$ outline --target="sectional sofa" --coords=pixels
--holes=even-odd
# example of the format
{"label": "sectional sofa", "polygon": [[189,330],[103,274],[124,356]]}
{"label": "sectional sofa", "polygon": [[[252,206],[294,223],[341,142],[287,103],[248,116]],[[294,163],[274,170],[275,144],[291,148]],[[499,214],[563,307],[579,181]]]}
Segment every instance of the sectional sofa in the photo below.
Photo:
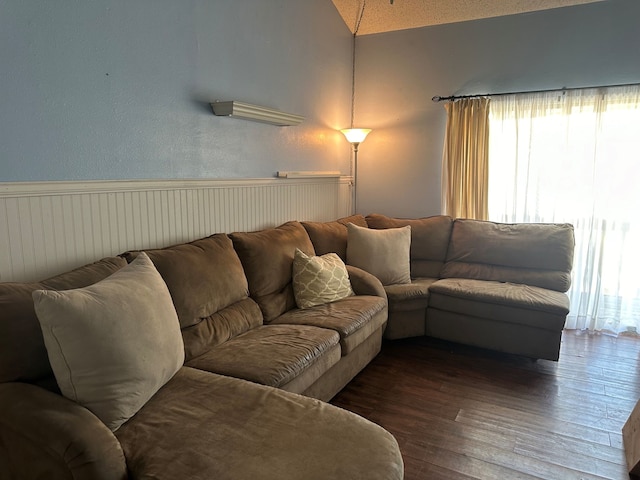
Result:
{"label": "sectional sofa", "polygon": [[0,478],[97,479],[155,478],[224,479],[402,479],[404,467],[396,440],[380,426],[323,402],[333,397],[380,351],[383,334],[389,339],[426,335],[537,358],[557,359],[562,329],[569,307],[565,291],[569,287],[574,235],[571,225],[507,225],[437,216],[423,219],[399,219],[376,215],[356,215],[330,222],[290,222],[264,231],[221,234],[161,249],[126,252],[40,282],[0,284]]}

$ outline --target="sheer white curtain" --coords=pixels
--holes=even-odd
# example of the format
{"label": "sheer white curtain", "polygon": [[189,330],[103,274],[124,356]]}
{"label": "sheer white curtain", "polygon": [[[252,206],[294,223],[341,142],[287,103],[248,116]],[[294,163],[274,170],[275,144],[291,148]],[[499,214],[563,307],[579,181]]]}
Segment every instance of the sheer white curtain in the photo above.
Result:
{"label": "sheer white curtain", "polygon": [[574,224],[576,240],[572,285],[570,292],[571,308],[566,327],[572,329],[585,329],[618,333],[640,333],[640,86],[493,97],[490,107],[489,174],[489,219],[502,222],[566,222]]}

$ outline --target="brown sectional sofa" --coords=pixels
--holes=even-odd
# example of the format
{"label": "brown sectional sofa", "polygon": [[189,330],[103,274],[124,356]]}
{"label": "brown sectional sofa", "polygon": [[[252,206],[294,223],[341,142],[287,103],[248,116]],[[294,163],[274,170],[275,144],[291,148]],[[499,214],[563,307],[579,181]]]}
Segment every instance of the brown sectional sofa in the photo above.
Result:
{"label": "brown sectional sofa", "polygon": [[[402,479],[403,463],[396,440],[381,427],[323,402],[336,395],[380,350],[383,333],[388,339],[427,335],[511,353],[556,360],[569,300],[564,293],[569,287],[573,248],[573,231],[570,225],[507,225],[438,216],[420,219],[396,219],[374,214],[367,217],[356,215],[331,222],[292,222],[264,231],[214,235],[189,243],[145,251],[166,284],[176,311],[184,347],[184,365],[137,413],[113,432],[90,411],[61,395],[50,364],[31,294],[38,289],[67,291],[95,284],[119,271],[141,254],[134,250],[37,283],[0,283],[0,478],[99,479],[153,478],[226,479],[336,479],[341,478]],[[347,261],[348,223],[377,230],[411,225],[410,283],[383,286],[371,273],[346,265],[354,296],[306,309],[297,309],[292,284],[292,266],[295,249],[310,255],[334,252]]]}
{"label": "brown sectional sofa", "polygon": [[375,277],[352,266],[347,269],[355,295],[327,304],[301,310],[296,307],[292,284],[292,259],[296,248],[310,255],[316,253],[307,233],[299,222],[289,222],[279,227],[258,232],[220,234],[167,248],[145,251],[167,286],[177,313],[184,345],[184,366],[132,417],[113,432],[86,408],[60,395],[48,358],[30,293],[37,289],[68,290],[94,284],[123,268],[140,254],[133,250],[35,284],[0,283],[0,479],[40,478],[109,479],[143,478],[236,479],[340,479],[345,478],[402,479],[403,463],[395,438],[379,426],[321,401],[330,399],[378,353],[387,319],[386,291]]}

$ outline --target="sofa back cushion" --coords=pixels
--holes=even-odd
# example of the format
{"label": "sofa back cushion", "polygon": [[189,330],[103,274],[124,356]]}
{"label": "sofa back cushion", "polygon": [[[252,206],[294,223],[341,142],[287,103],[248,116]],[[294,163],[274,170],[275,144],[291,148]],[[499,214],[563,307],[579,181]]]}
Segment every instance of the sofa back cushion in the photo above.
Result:
{"label": "sofa back cushion", "polygon": [[56,385],[48,358],[40,325],[35,312],[32,292],[39,289],[58,290],[66,290],[88,286],[102,280],[126,265],[126,261],[118,257],[109,257],[42,281],[29,283],[0,283],[0,382],[18,381],[38,384],[55,389]]}
{"label": "sofa back cushion", "polygon": [[292,284],[292,270],[296,247],[304,253],[311,256],[315,255],[315,251],[307,232],[298,221],[290,221],[278,227],[255,232],[237,232],[230,235],[236,250],[244,268],[248,280],[250,296],[258,303],[267,323],[289,310],[296,307]]}
{"label": "sofa back cushion", "polygon": [[[248,285],[241,263],[230,239],[226,234],[216,234],[192,242],[174,245],[166,248],[145,251],[168,286],[175,306],[182,329],[193,326],[210,317],[217,312],[248,296]],[[130,251],[122,255],[129,261],[133,260],[140,252]]]}
{"label": "sofa back cushion", "polygon": [[366,217],[366,222],[370,228],[379,229],[396,228],[411,225],[411,246],[410,250],[411,268],[411,274],[412,278],[425,277],[438,278],[445,261],[453,222],[452,218],[444,215],[413,219],[392,218],[379,214],[371,214]]}
{"label": "sofa back cushion", "polygon": [[364,227],[368,226],[364,216],[359,214],[341,218],[337,220],[329,222],[301,222],[307,232],[316,252],[316,255],[320,256],[329,253],[335,253],[344,261],[346,261],[347,237],[347,224],[351,223],[357,226]]}
{"label": "sofa back cushion", "polygon": [[573,262],[574,240],[573,226],[569,224],[506,224],[466,219],[455,219],[446,263],[441,273],[441,278],[464,278],[519,283],[566,292],[571,285],[571,271]]}

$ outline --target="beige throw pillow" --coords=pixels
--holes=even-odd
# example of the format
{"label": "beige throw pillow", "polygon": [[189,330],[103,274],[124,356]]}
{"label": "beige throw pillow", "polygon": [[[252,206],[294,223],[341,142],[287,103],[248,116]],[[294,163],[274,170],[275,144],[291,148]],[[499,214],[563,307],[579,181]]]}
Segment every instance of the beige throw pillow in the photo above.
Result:
{"label": "beige throw pillow", "polygon": [[350,282],[346,266],[337,254],[331,253],[320,256],[309,256],[300,250],[296,248],[293,264],[293,287],[296,303],[300,309],[309,308],[318,305],[336,301],[354,295]]}
{"label": "beige throw pillow", "polygon": [[348,223],[347,263],[360,268],[376,276],[384,285],[411,283],[410,266],[411,226],[378,230],[360,227]]}
{"label": "beige throw pillow", "polygon": [[34,305],[42,330],[49,360],[62,394],[89,409],[113,431],[137,412],[182,366],[184,359],[184,348],[178,320],[167,286],[146,254],[141,253],[134,261],[105,279],[87,287],[64,291],[37,290],[33,292]]}

